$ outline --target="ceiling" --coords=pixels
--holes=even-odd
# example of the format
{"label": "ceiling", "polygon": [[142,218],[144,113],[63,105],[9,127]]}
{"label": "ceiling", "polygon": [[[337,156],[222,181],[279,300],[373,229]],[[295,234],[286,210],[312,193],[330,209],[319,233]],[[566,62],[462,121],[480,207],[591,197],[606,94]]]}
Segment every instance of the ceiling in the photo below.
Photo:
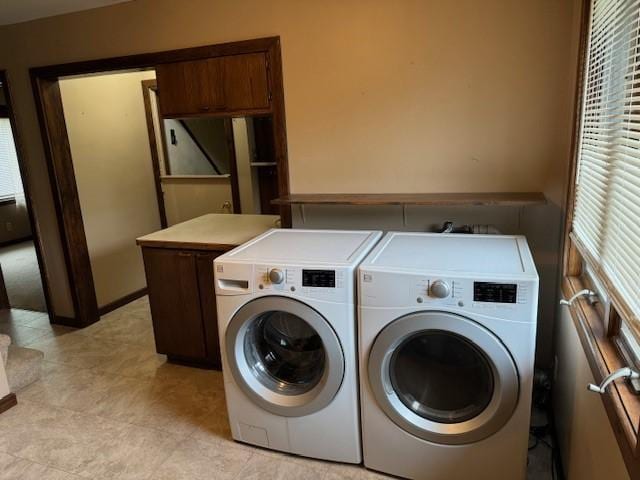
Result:
{"label": "ceiling", "polygon": [[91,9],[132,0],[1,0],[2,5],[0,9],[0,25],[6,25],[23,22],[39,18],[49,17],[67,13]]}

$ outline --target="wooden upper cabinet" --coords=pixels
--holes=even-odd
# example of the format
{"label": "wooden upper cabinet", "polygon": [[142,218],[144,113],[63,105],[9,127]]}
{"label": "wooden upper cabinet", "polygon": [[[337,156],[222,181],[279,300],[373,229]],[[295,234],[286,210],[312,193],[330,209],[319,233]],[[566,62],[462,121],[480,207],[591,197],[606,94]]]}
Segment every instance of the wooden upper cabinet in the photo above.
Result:
{"label": "wooden upper cabinet", "polygon": [[265,53],[253,53],[227,56],[191,61],[162,64],[156,67],[156,72],[161,114],[168,117],[185,116],[212,113],[231,113],[252,110],[264,110],[270,108],[270,98],[267,71],[267,61]]}
{"label": "wooden upper cabinet", "polygon": [[270,99],[267,72],[267,62],[265,53],[255,53],[253,54],[236,55],[224,57],[224,90],[227,109],[234,110],[269,109]]}
{"label": "wooden upper cabinet", "polygon": [[168,116],[187,114],[202,114],[225,109],[223,73],[223,62],[221,58],[182,62],[159,65],[156,69],[157,80],[161,111],[163,115]]}

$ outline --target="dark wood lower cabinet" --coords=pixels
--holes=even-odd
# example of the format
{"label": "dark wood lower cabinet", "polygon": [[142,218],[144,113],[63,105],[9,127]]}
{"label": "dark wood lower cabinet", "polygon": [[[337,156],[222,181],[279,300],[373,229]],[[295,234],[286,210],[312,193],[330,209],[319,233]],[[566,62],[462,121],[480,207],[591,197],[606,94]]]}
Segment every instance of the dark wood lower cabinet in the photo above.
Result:
{"label": "dark wood lower cabinet", "polygon": [[186,250],[163,248],[142,247],[157,352],[166,355],[172,362],[217,369],[221,368],[214,285],[213,259],[225,252]]}

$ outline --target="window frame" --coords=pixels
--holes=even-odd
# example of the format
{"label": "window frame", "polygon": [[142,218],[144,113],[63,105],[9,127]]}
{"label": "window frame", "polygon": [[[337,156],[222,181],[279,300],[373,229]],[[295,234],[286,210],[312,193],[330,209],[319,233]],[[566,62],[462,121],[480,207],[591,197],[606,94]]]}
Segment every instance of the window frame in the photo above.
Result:
{"label": "window frame", "polygon": [[[15,192],[13,196],[3,196],[5,197],[0,196],[0,206],[13,204],[17,204]],[[6,119],[11,120],[8,106],[4,105],[0,105],[0,119]],[[13,132],[13,124],[11,127],[14,143],[15,141],[15,135]],[[17,150],[17,145],[16,148]]]}
{"label": "window frame", "polygon": [[[603,276],[599,276],[597,263],[581,242],[572,232],[576,193],[576,185],[580,148],[580,138],[586,75],[592,0],[583,0],[577,80],[575,99],[574,122],[566,203],[567,214],[565,219],[563,243],[563,257],[561,290],[564,297],[568,299],[585,288],[597,293],[596,303],[586,297],[579,298],[568,307],[595,381],[599,382],[613,371],[626,366],[640,369],[640,359],[632,358],[632,352],[626,348],[624,338],[621,334],[621,324],[632,314],[612,284]],[[625,382],[614,382],[601,397],[603,404],[626,466],[631,478],[640,478],[640,400],[640,396],[635,394]],[[627,322],[631,329],[636,331],[636,340],[640,340],[640,329]]]}

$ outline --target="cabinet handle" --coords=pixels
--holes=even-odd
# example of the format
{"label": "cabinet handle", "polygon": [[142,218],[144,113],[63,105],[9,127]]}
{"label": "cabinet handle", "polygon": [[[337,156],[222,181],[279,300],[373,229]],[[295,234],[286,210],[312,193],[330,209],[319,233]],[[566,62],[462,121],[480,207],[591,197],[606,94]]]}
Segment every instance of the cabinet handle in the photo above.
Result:
{"label": "cabinet handle", "polygon": [[201,106],[200,109],[202,111],[209,111],[210,107],[208,106]]}
{"label": "cabinet handle", "polygon": [[194,254],[187,252],[178,252],[178,256],[183,257],[190,257]]}

